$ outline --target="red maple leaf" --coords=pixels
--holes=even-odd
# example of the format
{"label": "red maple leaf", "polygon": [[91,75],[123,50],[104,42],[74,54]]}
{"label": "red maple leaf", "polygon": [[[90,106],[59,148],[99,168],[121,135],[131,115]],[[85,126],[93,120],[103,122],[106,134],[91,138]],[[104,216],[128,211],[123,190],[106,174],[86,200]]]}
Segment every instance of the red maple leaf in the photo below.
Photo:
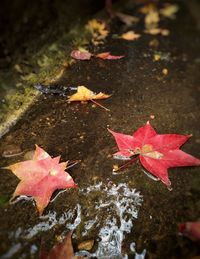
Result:
{"label": "red maple leaf", "polygon": [[114,132],[109,130],[113,135],[120,151],[113,155],[116,159],[128,160],[133,156],[138,155],[141,163],[151,174],[155,176],[163,182],[169,189],[171,185],[168,175],[168,168],[174,167],[185,166],[195,166],[200,165],[200,160],[186,153],[179,149],[190,137],[190,135],[168,134],[157,134],[153,127],[152,127],[148,121],[147,124],[136,131],[132,136]]}
{"label": "red maple leaf", "polygon": [[196,221],[198,222],[186,222],[178,224],[179,230],[180,233],[194,241],[200,242],[200,221]]}
{"label": "red maple leaf", "polygon": [[102,52],[104,53],[100,53],[95,56],[98,58],[100,58],[106,60],[106,59],[109,60],[114,60],[121,59],[125,56],[121,55],[120,56],[112,55],[111,56],[110,52]]}
{"label": "red maple leaf", "polygon": [[5,168],[10,170],[21,180],[16,189],[12,197],[13,200],[16,196],[23,195],[31,196],[34,198],[38,210],[40,215],[41,215],[48,204],[52,195],[55,190],[60,189],[72,188],[76,186],[72,178],[65,170],[68,162],[59,163],[60,159],[60,156],[53,158],[51,158],[49,154],[43,150],[43,149],[36,145],[36,149],[32,160],[25,161],[16,163]]}

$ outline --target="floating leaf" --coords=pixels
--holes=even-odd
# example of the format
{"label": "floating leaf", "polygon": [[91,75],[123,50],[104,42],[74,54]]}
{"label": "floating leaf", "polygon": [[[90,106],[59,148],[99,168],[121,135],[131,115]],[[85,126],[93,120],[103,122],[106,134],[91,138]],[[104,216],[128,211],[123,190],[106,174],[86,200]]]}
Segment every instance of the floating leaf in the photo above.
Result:
{"label": "floating leaf", "polygon": [[102,52],[104,53],[100,53],[95,56],[98,58],[100,58],[105,60],[105,59],[109,60],[113,60],[120,59],[124,57],[123,55],[119,56],[111,55],[110,52]]}
{"label": "floating leaf", "polygon": [[100,53],[95,55],[91,53],[86,50],[82,49],[84,50],[73,50],[71,53],[71,57],[75,58],[73,59],[82,60],[90,60],[92,56],[106,60],[106,59],[109,60],[114,60],[123,58],[124,56],[120,55],[122,56],[115,56],[110,54],[110,52],[106,52]]}
{"label": "floating leaf", "polygon": [[152,3],[144,5],[142,8],[141,7],[139,11],[144,14],[147,14],[153,11],[157,10],[157,8],[155,4],[156,3]]}
{"label": "floating leaf", "polygon": [[90,60],[92,56],[92,55],[89,51],[85,50],[73,50],[70,55],[71,55],[72,58],[79,60]]}
{"label": "floating leaf", "polygon": [[145,33],[151,34],[152,35],[156,35],[161,34],[163,36],[167,36],[171,33],[170,32],[168,29],[154,28],[150,28],[146,30],[145,29]]}
{"label": "floating leaf", "polygon": [[179,229],[180,233],[186,236],[191,239],[191,240],[200,242],[200,222],[187,222],[183,223],[180,223],[179,225]]}
{"label": "floating leaf", "polygon": [[177,13],[179,9],[178,5],[174,4],[168,4],[170,3],[166,4],[165,5],[162,9],[160,9],[161,16],[162,15],[168,18],[174,19],[176,16],[175,17],[176,11]]}
{"label": "floating leaf", "polygon": [[68,162],[59,163],[60,159],[60,156],[53,158],[50,157],[48,153],[43,150],[43,149],[36,145],[36,149],[32,160],[25,161],[16,163],[5,168],[10,170],[21,180],[17,187],[12,197],[13,200],[16,196],[23,195],[31,196],[34,198],[38,210],[40,215],[44,212],[43,211],[47,206],[54,191],[58,189],[74,188],[76,186],[72,178],[65,170],[67,167]]}
{"label": "floating leaf", "polygon": [[163,182],[170,190],[171,186],[171,183],[168,177],[168,173],[167,169],[172,167],[185,166],[196,166],[200,165],[200,160],[186,153],[179,149],[191,136],[187,136],[175,134],[162,134],[164,135],[157,134],[149,122],[146,125],[138,129],[132,136],[114,132],[109,130],[113,135],[120,151],[114,154],[114,158],[119,159],[131,159],[132,156],[138,155],[141,163],[151,174],[155,176]]}
{"label": "floating leaf", "polygon": [[129,32],[124,33],[120,36],[119,37],[119,38],[130,41],[133,41],[139,38],[140,36],[141,38],[141,35],[136,33],[133,31],[127,31]]}
{"label": "floating leaf", "polygon": [[89,101],[93,99],[106,99],[110,97],[112,95],[108,95],[101,92],[97,94],[95,94],[95,93],[84,86],[78,86],[77,91],[78,92],[69,97],[68,101],[70,102],[75,101]]}
{"label": "floating leaf", "polygon": [[108,109],[97,102],[93,100],[104,99],[106,99],[110,97],[112,95],[108,95],[101,92],[97,94],[95,94],[95,93],[84,86],[78,86],[77,91],[78,92],[69,97],[68,102],[76,101],[87,102],[87,101],[91,101],[102,108],[108,111],[110,110]]}
{"label": "floating leaf", "polygon": [[91,19],[86,26],[86,28],[92,35],[92,41],[94,44],[95,45],[99,45],[97,44],[102,43],[102,39],[103,40],[108,36],[109,32],[107,28],[107,26],[105,22],[103,21],[99,21],[95,19]]}
{"label": "floating leaf", "polygon": [[155,28],[157,27],[160,20],[158,11],[157,10],[154,10],[150,11],[150,12],[146,14],[145,19],[145,25],[146,29]]}

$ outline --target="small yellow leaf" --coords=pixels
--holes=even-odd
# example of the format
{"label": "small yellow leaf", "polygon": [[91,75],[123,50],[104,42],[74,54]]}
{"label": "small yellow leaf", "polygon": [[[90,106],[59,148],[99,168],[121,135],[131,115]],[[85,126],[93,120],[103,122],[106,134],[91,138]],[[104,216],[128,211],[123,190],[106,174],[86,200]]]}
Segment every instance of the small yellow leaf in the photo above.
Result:
{"label": "small yellow leaf", "polygon": [[146,14],[145,19],[145,26],[147,29],[152,28],[156,28],[160,20],[158,11],[157,10],[154,10],[150,11],[150,12]]}
{"label": "small yellow leaf", "polygon": [[168,29],[154,28],[150,28],[148,29],[144,32],[152,35],[156,35],[161,34],[163,36],[167,36],[171,33],[170,32]]}
{"label": "small yellow leaf", "polygon": [[178,5],[174,4],[167,4],[164,6],[165,7],[161,9],[160,12],[162,15],[168,18],[174,19],[175,18],[175,14],[179,9]]}
{"label": "small yellow leaf", "polygon": [[137,34],[133,31],[129,31],[127,32],[122,34],[120,37],[121,38],[125,40],[126,40],[132,41],[137,39],[142,36],[139,34]]}
{"label": "small yellow leaf", "polygon": [[159,54],[154,54],[154,61],[159,61],[161,59],[161,55]]}
{"label": "small yellow leaf", "polygon": [[153,3],[149,3],[151,4],[148,4],[142,7],[142,9],[141,7],[139,11],[144,14],[146,14],[157,9],[155,4]]}
{"label": "small yellow leaf", "polygon": [[99,21],[95,19],[91,19],[93,20],[90,20],[86,26],[86,28],[92,35],[93,40],[92,38],[93,44],[94,42],[96,46],[100,40],[101,41],[103,40],[108,36],[109,32],[107,28],[107,26],[105,22],[103,21]]}
{"label": "small yellow leaf", "polygon": [[69,97],[68,101],[70,102],[75,101],[89,101],[95,99],[105,99],[110,97],[112,95],[108,95],[101,92],[97,94],[95,94],[95,93],[84,86],[78,86],[77,93],[76,93]]}

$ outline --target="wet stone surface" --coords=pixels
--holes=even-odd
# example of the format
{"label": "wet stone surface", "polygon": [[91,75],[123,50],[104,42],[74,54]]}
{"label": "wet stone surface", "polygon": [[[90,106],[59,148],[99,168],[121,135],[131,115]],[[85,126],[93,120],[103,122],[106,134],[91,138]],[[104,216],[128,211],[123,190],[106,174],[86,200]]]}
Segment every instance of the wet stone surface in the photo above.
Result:
{"label": "wet stone surface", "polygon": [[[179,235],[177,224],[181,222],[198,220],[200,213],[199,198],[200,168],[179,168],[171,169],[169,174],[173,189],[170,193],[161,182],[153,181],[144,174],[139,163],[133,164],[120,174],[113,174],[112,165],[118,163],[112,159],[112,154],[117,151],[114,141],[106,128],[130,134],[149,120],[151,115],[156,116],[151,122],[159,133],[168,133],[193,134],[192,138],[184,145],[183,150],[199,158],[200,150],[199,140],[200,132],[200,102],[200,77],[199,73],[200,65],[196,60],[200,50],[200,33],[196,28],[195,21],[184,5],[181,4],[176,20],[168,20],[164,25],[170,29],[171,35],[165,38],[157,36],[159,43],[158,49],[166,58],[160,61],[153,61],[154,49],[149,48],[149,43],[154,37],[143,33],[141,39],[133,42],[129,42],[108,38],[105,44],[98,48],[98,52],[108,50],[117,55],[125,55],[124,59],[113,61],[106,61],[94,59],[87,62],[76,62],[64,75],[58,84],[68,87],[75,87],[79,85],[84,85],[96,92],[102,91],[113,96],[101,103],[111,110],[107,112],[91,103],[86,104],[76,103],[67,104],[67,96],[53,95],[42,95],[17,124],[1,139],[0,148],[3,152],[10,145],[19,146],[23,154],[16,156],[1,156],[1,166],[5,166],[15,162],[23,160],[26,153],[33,150],[36,143],[42,147],[52,156],[61,155],[62,161],[80,159],[81,163],[68,171],[80,188],[56,193],[40,218],[31,198],[22,197],[10,205],[7,201],[14,191],[19,181],[10,171],[1,170],[0,197],[6,201],[1,203],[0,212],[0,250],[4,258],[38,258],[41,241],[45,243],[47,249],[51,248],[55,242],[55,236],[60,234],[64,237],[69,230],[73,230],[73,244],[77,255],[86,255],[101,258],[122,258],[126,256],[134,259],[136,249],[137,255],[146,253],[146,258],[192,258],[200,254],[198,246],[188,239]],[[78,245],[85,240],[94,240],[94,246],[90,252],[78,251]],[[120,23],[114,20],[111,25],[111,33],[121,33],[126,30]],[[132,28],[142,33],[143,25],[139,24]],[[162,72],[165,67],[169,71],[166,76]]]}

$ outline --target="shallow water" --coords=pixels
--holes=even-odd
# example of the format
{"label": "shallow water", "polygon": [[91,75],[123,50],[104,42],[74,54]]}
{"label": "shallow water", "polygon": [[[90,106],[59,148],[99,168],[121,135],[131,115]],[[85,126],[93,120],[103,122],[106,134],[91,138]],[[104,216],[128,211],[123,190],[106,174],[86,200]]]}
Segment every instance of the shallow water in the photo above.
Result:
{"label": "shallow water", "polygon": [[[51,212],[44,216],[40,216],[40,222],[30,228],[26,229],[19,228],[9,234],[9,239],[14,240],[10,249],[1,258],[8,258],[12,256],[21,249],[22,245],[19,241],[21,239],[26,241],[30,240],[34,237],[40,236],[42,232],[46,232],[52,229],[56,226],[61,226],[65,229],[62,234],[63,238],[67,230],[75,230],[82,222],[81,233],[82,237],[87,238],[88,232],[99,230],[96,239],[99,240],[97,248],[93,254],[85,251],[79,251],[76,255],[86,255],[90,257],[107,258],[126,258],[127,255],[122,256],[121,248],[126,234],[131,232],[135,218],[137,220],[139,208],[142,204],[142,195],[134,189],[129,188],[126,183],[121,183],[117,185],[113,184],[109,184],[109,186],[106,186],[101,182],[94,185],[83,189],[79,189],[79,195],[83,196],[82,204],[78,204],[73,208],[64,212],[58,216],[56,212]],[[90,213],[90,208],[85,216],[83,215],[83,211],[85,200],[97,195],[101,192],[105,195],[95,202],[93,210],[95,210],[95,219]],[[36,252],[39,248],[35,245],[34,250],[31,246],[32,253]],[[72,236],[76,239],[76,233]],[[103,214],[105,218],[101,218]],[[25,197],[21,197],[23,200]]]}
{"label": "shallow water", "polygon": [[[96,243],[88,255],[100,258],[166,258],[190,258],[199,255],[199,247],[187,238],[178,235],[177,223],[181,222],[198,220],[200,213],[199,199],[200,173],[199,168],[178,168],[170,170],[169,174],[173,189],[170,193],[160,181],[154,181],[143,173],[143,169],[139,163],[132,164],[119,174],[113,174],[112,169],[114,164],[121,164],[112,158],[112,154],[117,151],[114,141],[107,128],[130,134],[149,120],[159,133],[173,133],[188,134],[193,133],[193,137],[184,145],[183,150],[198,157],[200,153],[199,139],[200,133],[199,120],[200,122],[199,105],[200,90],[199,63],[195,61],[200,49],[200,34],[196,28],[194,20],[185,5],[180,4],[180,11],[177,15],[177,19],[164,22],[165,26],[171,30],[170,36],[166,38],[159,37],[160,44],[158,50],[162,53],[169,53],[168,58],[157,62],[153,61],[154,50],[148,45],[153,36],[144,34],[138,42],[126,42],[109,38],[105,45],[99,48],[97,52],[110,50],[114,54],[125,55],[124,59],[116,61],[91,60],[90,62],[77,62],[66,72],[58,84],[67,87],[72,87],[84,84],[96,92],[101,91],[113,94],[111,98],[101,103],[111,110],[107,112],[89,103],[85,104],[76,103],[68,105],[65,96],[51,95],[42,95],[12,130],[1,139],[0,148],[1,154],[12,144],[20,147],[24,153],[16,157],[1,157],[1,165],[5,166],[24,159],[24,155],[29,151],[33,150],[35,142],[41,146],[52,156],[61,155],[62,161],[80,159],[80,164],[68,170],[80,188],[55,194],[53,199],[45,210],[43,216],[38,217],[33,201],[29,199],[22,199],[12,204],[4,203],[0,208],[1,213],[0,222],[0,236],[1,251],[5,258],[37,258],[42,239],[48,250],[55,244],[55,235],[65,236],[69,230],[73,230],[73,241],[75,252],[79,254],[86,253],[77,249],[79,243],[91,239]],[[0,187],[0,197],[10,197],[19,181],[12,173],[2,169]],[[112,33],[122,32],[126,29],[118,22],[114,20],[111,26]],[[133,28],[141,33],[143,27],[140,23]],[[163,68],[167,68],[170,73],[166,76],[162,75]],[[151,114],[155,115],[155,120],[149,118]],[[130,7],[129,12],[133,11]]]}

